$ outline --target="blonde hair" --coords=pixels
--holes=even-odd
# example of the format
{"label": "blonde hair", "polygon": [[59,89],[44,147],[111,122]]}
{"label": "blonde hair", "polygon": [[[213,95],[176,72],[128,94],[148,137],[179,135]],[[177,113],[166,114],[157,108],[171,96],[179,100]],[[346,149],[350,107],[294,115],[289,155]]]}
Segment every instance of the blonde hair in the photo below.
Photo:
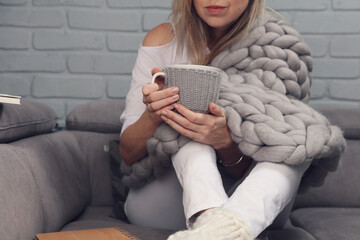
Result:
{"label": "blonde hair", "polygon": [[249,0],[249,3],[246,9],[236,22],[229,27],[229,31],[216,42],[212,47],[210,53],[206,53],[208,45],[211,41],[210,36],[210,28],[199,16],[196,11],[192,0],[173,0],[172,5],[172,10],[171,19],[174,26],[175,32],[178,42],[184,41],[186,42],[186,46],[194,64],[199,64],[206,65],[210,63],[216,55],[217,55],[223,50],[241,37],[250,30],[258,16],[265,10],[265,0]]}

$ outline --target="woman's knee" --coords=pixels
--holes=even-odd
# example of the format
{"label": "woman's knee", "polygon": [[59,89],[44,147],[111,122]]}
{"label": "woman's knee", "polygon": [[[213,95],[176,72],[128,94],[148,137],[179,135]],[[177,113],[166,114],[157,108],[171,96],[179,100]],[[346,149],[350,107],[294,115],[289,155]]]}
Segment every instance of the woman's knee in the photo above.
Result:
{"label": "woman's knee", "polygon": [[178,152],[172,155],[172,161],[175,168],[176,169],[179,167],[183,168],[183,167],[187,166],[188,162],[191,162],[191,164],[195,164],[197,163],[202,164],[211,162],[212,163],[216,163],[216,154],[214,149],[209,145],[204,144],[193,141],[190,141],[182,147],[180,148]]}

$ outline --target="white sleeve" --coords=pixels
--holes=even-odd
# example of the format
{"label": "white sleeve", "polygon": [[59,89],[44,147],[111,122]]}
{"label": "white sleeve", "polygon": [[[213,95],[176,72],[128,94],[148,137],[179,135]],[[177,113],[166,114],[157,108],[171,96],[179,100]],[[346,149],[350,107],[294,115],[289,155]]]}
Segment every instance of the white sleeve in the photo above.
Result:
{"label": "white sleeve", "polygon": [[156,67],[163,67],[161,62],[157,61],[155,57],[151,55],[146,51],[146,47],[141,46],[138,52],[138,56],[132,72],[132,79],[130,89],[127,95],[126,100],[126,106],[124,111],[120,117],[120,120],[123,124],[122,128],[121,133],[129,126],[138,120],[145,110],[145,106],[142,101],[143,96],[142,93],[142,87],[146,84],[151,83],[151,70]]}
{"label": "white sleeve", "polygon": [[310,163],[306,163],[295,166],[290,166],[285,164],[281,164],[266,162],[258,162],[241,184],[237,188],[224,207],[238,212],[247,223],[255,237],[259,234],[272,223],[275,218],[293,198],[297,192],[301,179],[305,171],[309,167]]}

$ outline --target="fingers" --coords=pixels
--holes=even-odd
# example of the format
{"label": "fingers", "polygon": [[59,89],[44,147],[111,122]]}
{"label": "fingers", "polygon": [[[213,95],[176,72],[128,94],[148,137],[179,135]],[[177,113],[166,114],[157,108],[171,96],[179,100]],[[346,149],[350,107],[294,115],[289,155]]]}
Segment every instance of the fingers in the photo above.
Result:
{"label": "fingers", "polygon": [[147,96],[156,91],[159,91],[160,89],[159,85],[155,83],[151,83],[153,84],[147,84],[143,86],[142,91],[143,95],[146,96]]}
{"label": "fingers", "polygon": [[[163,89],[164,86],[163,79],[160,78],[162,77],[158,77],[157,79],[161,79],[161,81],[159,80],[155,81],[155,83],[148,84],[144,85],[142,91],[144,95],[148,95],[152,93],[153,92],[157,91],[161,89]],[[151,74],[153,75],[157,73],[163,71],[159,68],[154,68],[153,70],[152,68]]]}
{"label": "fingers", "polygon": [[[205,124],[208,122],[209,118],[208,114],[202,114],[194,112],[190,110],[184,106],[180,104],[176,104],[175,107],[178,112],[182,115],[188,119],[192,122],[201,125]],[[211,102],[209,105],[209,110],[211,114],[217,117],[225,118],[225,114],[222,108],[215,104],[216,103]]]}
{"label": "fingers", "polygon": [[153,68],[151,72],[152,76],[153,75],[158,72],[161,72],[162,71],[161,68],[155,67],[157,68]]}
{"label": "fingers", "polygon": [[209,109],[210,113],[214,115],[215,116],[221,117],[225,117],[225,114],[223,110],[219,106],[212,102],[209,105]]}
{"label": "fingers", "polygon": [[[156,87],[150,86],[144,86],[143,91],[143,103],[147,105],[148,106],[150,105],[152,111],[156,111],[166,106],[174,103],[179,100],[179,90],[177,87],[173,87],[163,90],[159,90],[153,91],[149,93],[147,92],[156,89]],[[153,84],[148,84],[151,85],[155,85]]]}
{"label": "fingers", "polygon": [[144,113],[148,116],[160,123],[164,121],[161,118],[163,110],[164,111],[172,111],[174,108],[174,104],[166,106],[165,107],[161,109],[156,111],[152,109],[151,105],[147,105],[147,109]]}
{"label": "fingers", "polygon": [[[159,88],[159,89],[163,89],[165,84],[164,83],[164,78],[162,76],[158,76],[155,80],[155,83],[158,84]],[[162,72],[161,68],[157,68],[159,67],[152,69],[151,73],[152,75],[152,76],[159,72]]]}
{"label": "fingers", "polygon": [[149,94],[144,94],[148,103],[150,103],[162,100],[163,99],[175,96],[179,97],[179,88],[177,87],[172,87],[163,90],[159,90],[152,92]]}
{"label": "fingers", "polygon": [[149,110],[152,111],[157,111],[165,107],[174,103],[179,100],[179,95],[177,94],[163,99],[157,100],[159,101],[149,101],[147,104]]}
{"label": "fingers", "polygon": [[161,110],[154,110],[151,106],[151,104],[150,104],[148,105],[147,106],[147,107],[149,111],[150,112],[155,114],[155,116],[156,114],[158,118],[161,118],[162,115],[164,110],[171,111],[174,109],[174,105],[172,104],[160,109]]}
{"label": "fingers", "polygon": [[[162,112],[161,110],[162,116],[161,114],[161,119],[169,125],[169,126],[182,135],[186,136],[195,141],[203,143],[208,144],[208,142],[211,142],[211,138],[212,130],[213,129],[212,124],[208,125],[200,125],[193,122],[183,116],[172,111],[163,110]],[[175,109],[179,110],[179,106],[176,107],[176,105],[180,105],[179,104],[175,104]],[[204,115],[205,117],[205,114],[199,114],[200,117],[200,115]]]}
{"label": "fingers", "polygon": [[207,114],[197,113],[191,111],[185,107],[180,104],[175,103],[174,106],[178,113],[171,111],[165,111],[167,110],[162,111],[162,120],[181,134],[193,139],[198,138],[198,135],[205,136],[210,132],[213,127],[215,123],[213,119],[209,118]]}
{"label": "fingers", "polygon": [[197,113],[190,110],[184,106],[180,104],[175,104],[175,109],[182,115],[191,122],[196,124],[201,125],[205,124],[207,120],[207,115],[205,114]]}
{"label": "fingers", "polygon": [[220,107],[215,104],[210,104],[210,108],[212,108],[212,114],[207,114],[197,113],[190,110],[180,104],[176,103],[174,106],[178,113],[172,111],[162,110],[161,113],[161,119],[168,124],[168,125],[181,134],[199,142],[212,145],[212,144],[217,143],[219,139],[223,139],[225,131],[227,128],[225,115],[223,111]]}
{"label": "fingers", "polygon": [[187,120],[187,119],[180,115],[171,111],[170,111],[165,110],[161,111],[161,119],[165,122],[176,131],[181,134],[190,138],[194,140],[194,139],[197,134],[192,128],[193,124]]}

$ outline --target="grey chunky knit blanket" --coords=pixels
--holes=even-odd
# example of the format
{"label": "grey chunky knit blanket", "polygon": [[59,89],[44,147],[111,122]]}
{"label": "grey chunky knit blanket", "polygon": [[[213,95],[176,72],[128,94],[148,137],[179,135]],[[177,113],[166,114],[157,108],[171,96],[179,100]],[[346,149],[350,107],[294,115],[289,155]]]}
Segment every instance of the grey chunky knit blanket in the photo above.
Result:
{"label": "grey chunky knit blanket", "polygon": [[[300,190],[304,191],[312,186],[317,186],[322,184],[328,172],[336,170],[342,152],[345,146],[345,142],[341,130],[336,126],[331,125],[325,117],[307,105],[311,83],[312,61],[309,48],[302,40],[298,32],[288,25],[286,21],[270,15],[264,14],[244,37],[218,55],[210,64],[223,70],[218,104],[224,109],[232,138],[242,152],[256,161],[266,161],[294,165],[312,161],[311,165],[303,177]],[[155,178],[161,177],[171,164],[171,155],[191,140],[179,134],[164,123],[156,131],[154,136],[147,142],[148,156],[130,166],[122,163],[121,169],[124,174],[122,180],[128,187],[139,187]]]}

